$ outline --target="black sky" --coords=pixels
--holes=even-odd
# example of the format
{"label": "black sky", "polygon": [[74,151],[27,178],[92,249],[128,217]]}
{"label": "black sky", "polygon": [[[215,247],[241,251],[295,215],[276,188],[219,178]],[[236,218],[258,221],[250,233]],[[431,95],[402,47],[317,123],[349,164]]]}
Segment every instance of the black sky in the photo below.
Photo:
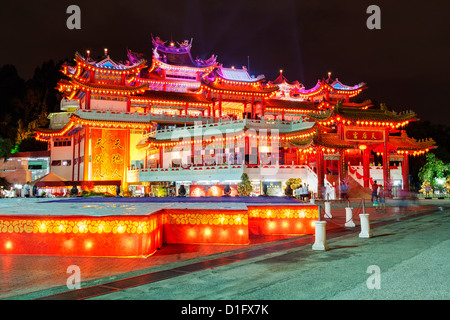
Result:
{"label": "black sky", "polygon": [[[318,1],[282,0],[275,1],[257,0],[210,0],[108,1],[104,0],[76,1],[3,1],[0,5],[0,65],[11,64],[16,66],[21,77],[28,79],[33,75],[34,69],[47,60],[73,59],[75,51],[83,53],[89,48],[94,56],[101,55],[105,46],[113,59],[122,60],[126,58],[126,48],[151,56],[151,34],[169,40],[180,41],[193,38],[193,55],[208,59],[213,54],[218,55],[218,61],[227,67],[247,65],[249,56],[251,74],[264,74],[268,80],[275,80],[281,68],[289,81],[298,80],[308,88],[314,86],[319,78],[325,77],[329,71],[343,83],[351,85],[366,81],[369,88],[362,97],[388,103],[389,108],[399,111],[411,109],[417,112],[422,120],[429,120],[435,123],[448,124],[450,117],[449,91],[450,81],[450,36],[449,1],[392,1],[339,0]],[[381,8],[381,30],[370,30],[366,28],[367,6],[375,4]],[[81,30],[68,30],[66,9],[71,3],[81,7]]]}

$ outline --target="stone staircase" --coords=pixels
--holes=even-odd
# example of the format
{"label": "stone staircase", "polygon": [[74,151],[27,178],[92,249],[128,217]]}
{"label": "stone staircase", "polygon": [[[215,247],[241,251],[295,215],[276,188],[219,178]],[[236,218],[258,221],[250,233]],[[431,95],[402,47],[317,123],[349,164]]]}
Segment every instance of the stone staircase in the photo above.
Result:
{"label": "stone staircase", "polygon": [[365,188],[362,186],[354,179],[349,175],[348,174],[349,184],[349,198],[357,198],[361,199],[362,198],[367,199],[371,199],[371,189],[369,188]]}

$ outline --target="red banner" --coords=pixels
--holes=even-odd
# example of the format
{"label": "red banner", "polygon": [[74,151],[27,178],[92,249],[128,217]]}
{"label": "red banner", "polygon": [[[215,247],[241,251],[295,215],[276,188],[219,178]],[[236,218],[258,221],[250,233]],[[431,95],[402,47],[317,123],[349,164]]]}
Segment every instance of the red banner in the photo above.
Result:
{"label": "red banner", "polygon": [[126,131],[124,130],[98,129],[94,128],[91,130],[92,152],[92,180],[122,180],[123,177],[126,147]]}
{"label": "red banner", "polygon": [[370,142],[383,142],[384,140],[384,131],[374,130],[345,130],[345,140],[353,141]]}

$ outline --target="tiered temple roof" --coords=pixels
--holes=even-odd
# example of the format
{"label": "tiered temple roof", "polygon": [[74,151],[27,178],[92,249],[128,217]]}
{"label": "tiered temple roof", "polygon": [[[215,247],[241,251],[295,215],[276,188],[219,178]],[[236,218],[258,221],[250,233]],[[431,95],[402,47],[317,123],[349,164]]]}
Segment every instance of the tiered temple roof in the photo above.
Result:
{"label": "tiered temple roof", "polygon": [[162,41],[159,37],[153,38],[152,36],[153,47],[154,45],[152,64],[150,71],[153,71],[159,68],[175,71],[182,71],[180,70],[195,72],[209,72],[218,65],[216,61],[217,57],[213,55],[208,59],[204,61],[198,58],[193,59],[191,53],[192,41],[185,40],[184,42],[175,44],[175,42]]}
{"label": "tiered temple roof", "polygon": [[186,40],[181,43],[177,42],[177,45],[173,42],[163,41],[158,37],[154,38],[152,36],[152,41],[154,46],[153,57],[164,63],[176,66],[181,66],[199,68],[203,68],[213,66],[216,64],[217,57],[213,55],[210,59],[204,61],[198,58],[194,60],[191,55],[192,39],[190,41]]}
{"label": "tiered temple roof", "polygon": [[368,108],[370,109],[349,107],[342,103],[336,103],[328,112],[322,113],[312,113],[307,115],[311,118],[324,125],[334,125],[340,123],[345,125],[368,126],[372,127],[396,129],[405,126],[411,121],[417,120],[417,116],[415,112],[411,111],[404,111],[399,113],[397,112],[388,110],[383,103],[380,108]]}
{"label": "tiered temple roof", "polygon": [[134,85],[134,79],[146,65],[146,60],[143,59],[130,64],[129,60],[126,64],[113,61],[105,51],[105,56],[98,60],[94,60],[89,56],[86,58],[77,52],[75,58],[76,66],[71,66],[65,63],[60,71],[70,79],[62,79],[58,84],[57,89],[63,93],[64,97],[69,100],[74,99],[81,99],[86,92],[97,94],[128,96],[134,94],[143,93],[149,85],[145,84]]}
{"label": "tiered temple roof", "polygon": [[147,91],[141,95],[132,97],[132,101],[135,102],[140,101],[140,102],[169,105],[185,105],[186,103],[191,104],[209,106],[212,102],[206,98],[204,94],[198,93],[186,93],[180,92],[158,91]]}
{"label": "tiered temple roof", "polygon": [[331,83],[331,79],[321,79],[323,80],[318,80],[317,84],[313,88],[307,89],[306,88],[300,89],[294,89],[292,95],[298,98],[311,100],[316,99],[321,99],[330,100],[331,98],[340,99],[344,97],[348,100],[350,98],[354,97],[359,94],[362,90],[366,89],[366,83],[361,83],[354,86],[350,86],[344,85],[337,79]]}

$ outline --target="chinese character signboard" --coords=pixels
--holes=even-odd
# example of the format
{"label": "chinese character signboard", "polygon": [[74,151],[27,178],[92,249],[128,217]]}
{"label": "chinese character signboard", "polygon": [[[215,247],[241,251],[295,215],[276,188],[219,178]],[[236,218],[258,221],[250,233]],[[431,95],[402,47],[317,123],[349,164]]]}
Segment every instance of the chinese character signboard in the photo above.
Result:
{"label": "chinese character signboard", "polygon": [[271,182],[267,182],[265,181],[261,184],[263,184],[263,194],[265,189],[267,190],[267,195],[270,196],[279,196],[283,193],[281,181]]}
{"label": "chinese character signboard", "polygon": [[92,146],[92,180],[122,180],[124,169],[126,131],[124,130],[105,130],[92,128],[91,132]]}
{"label": "chinese character signboard", "polygon": [[348,141],[369,142],[384,142],[384,131],[382,130],[373,130],[353,129],[344,129],[344,139]]}

